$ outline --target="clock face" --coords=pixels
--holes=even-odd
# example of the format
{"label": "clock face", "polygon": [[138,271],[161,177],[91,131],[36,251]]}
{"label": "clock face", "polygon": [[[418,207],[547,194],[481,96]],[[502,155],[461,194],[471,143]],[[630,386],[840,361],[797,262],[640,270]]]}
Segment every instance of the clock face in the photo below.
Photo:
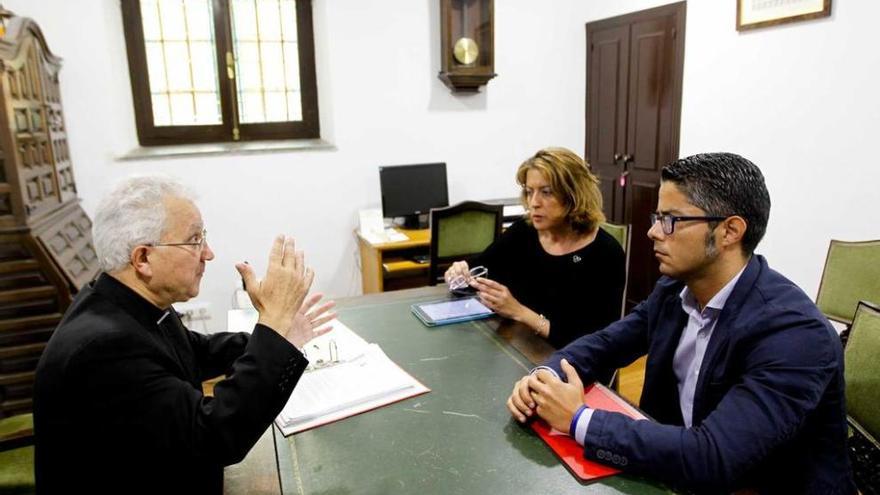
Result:
{"label": "clock face", "polygon": [[453,52],[454,58],[460,63],[464,65],[471,65],[476,61],[479,55],[479,48],[477,44],[472,38],[462,37],[455,42]]}

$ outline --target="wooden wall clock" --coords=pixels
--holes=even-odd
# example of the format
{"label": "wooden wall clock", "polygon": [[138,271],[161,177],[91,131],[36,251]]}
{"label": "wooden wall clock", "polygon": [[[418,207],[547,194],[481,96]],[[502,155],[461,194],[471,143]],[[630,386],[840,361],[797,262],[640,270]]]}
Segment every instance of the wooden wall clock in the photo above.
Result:
{"label": "wooden wall clock", "polygon": [[437,76],[453,91],[476,92],[491,79],[495,77],[494,66],[494,0],[441,0],[441,70]]}

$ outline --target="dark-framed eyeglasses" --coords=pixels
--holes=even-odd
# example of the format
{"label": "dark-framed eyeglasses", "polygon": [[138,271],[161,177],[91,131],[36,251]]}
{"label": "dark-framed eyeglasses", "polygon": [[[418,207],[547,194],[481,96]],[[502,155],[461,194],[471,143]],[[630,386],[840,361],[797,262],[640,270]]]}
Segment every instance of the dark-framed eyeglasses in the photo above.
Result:
{"label": "dark-framed eyeglasses", "polygon": [[650,218],[650,225],[652,226],[658,222],[660,223],[662,230],[665,235],[670,235],[674,233],[676,223],[682,221],[703,221],[708,222],[725,220],[728,216],[679,216],[668,214],[651,213]]}
{"label": "dark-framed eyeglasses", "polygon": [[196,234],[193,241],[187,242],[165,243],[151,243],[145,245],[152,247],[181,246],[192,246],[196,248],[196,251],[201,251],[204,247],[207,241],[207,229],[202,229],[200,233]]}

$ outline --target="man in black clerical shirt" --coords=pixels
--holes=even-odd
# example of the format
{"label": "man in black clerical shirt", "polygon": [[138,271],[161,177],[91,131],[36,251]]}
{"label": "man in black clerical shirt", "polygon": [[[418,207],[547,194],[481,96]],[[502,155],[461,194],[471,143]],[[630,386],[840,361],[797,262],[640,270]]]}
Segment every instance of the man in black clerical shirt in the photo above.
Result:
{"label": "man in black clerical shirt", "polygon": [[[251,335],[240,333],[197,334],[186,329],[171,305],[197,296],[206,262],[214,259],[200,213],[187,189],[167,178],[141,177],[122,181],[99,206],[94,223],[94,241],[103,273],[79,292],[44,351],[37,369],[34,401],[36,486],[38,493],[222,493],[223,467],[241,461],[285,404],[308,362],[300,351],[307,342],[328,329],[321,327],[334,317],[331,303],[318,304],[321,295],[307,296],[314,276],[289,237],[279,236],[272,247],[266,276],[259,282],[249,265],[237,264],[260,318]],[[201,381],[223,374],[229,377],[215,385],[213,397],[202,395]]]}

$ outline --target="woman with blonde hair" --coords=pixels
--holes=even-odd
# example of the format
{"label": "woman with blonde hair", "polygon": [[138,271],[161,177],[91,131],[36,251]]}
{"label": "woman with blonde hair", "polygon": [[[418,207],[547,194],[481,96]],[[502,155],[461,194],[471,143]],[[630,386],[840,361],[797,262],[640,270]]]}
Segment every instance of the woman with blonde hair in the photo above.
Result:
{"label": "woman with blonde hair", "polygon": [[[522,201],[528,213],[508,228],[503,235],[472,262],[474,266],[482,265],[488,268],[488,277],[470,279],[470,285],[477,290],[481,301],[500,315],[524,323],[558,348],[583,335],[600,329],[619,318],[625,277],[625,257],[621,247],[614,238],[599,227],[605,219],[597,179],[578,155],[565,148],[544,148],[524,162],[517,171],[516,180],[522,188]],[[458,276],[468,277],[469,267],[466,261],[457,261],[445,273],[447,283]]]}

